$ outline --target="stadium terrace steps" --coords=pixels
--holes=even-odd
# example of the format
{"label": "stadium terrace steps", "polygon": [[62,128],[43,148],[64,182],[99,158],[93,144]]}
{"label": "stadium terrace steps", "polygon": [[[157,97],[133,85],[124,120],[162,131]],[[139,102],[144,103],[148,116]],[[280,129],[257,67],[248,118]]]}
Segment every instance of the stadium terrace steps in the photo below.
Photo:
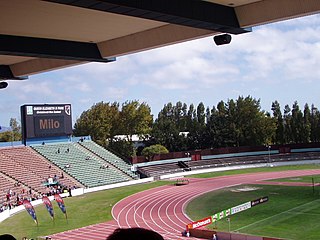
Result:
{"label": "stadium terrace steps", "polygon": [[82,141],[84,142],[79,142],[79,144],[93,153],[114,166],[129,176],[133,179],[137,179],[138,175],[132,172],[131,169],[131,165],[125,162],[125,161],[109,151],[92,141]]}
{"label": "stadium terrace steps", "polygon": [[54,166],[45,158],[40,155],[35,151],[28,147],[21,147],[14,151],[9,151],[5,154],[12,157],[13,158],[22,165],[27,168],[31,170],[41,177],[44,181],[48,179],[49,177],[53,177],[56,176],[59,180],[60,183],[65,186],[76,186],[74,185],[81,187],[81,185],[74,179],[69,176],[64,174],[64,178],[61,178],[62,174],[62,171],[58,168]]}
{"label": "stadium terrace steps", "polygon": [[[116,174],[110,175],[110,178],[113,178],[118,179],[120,174],[124,180],[130,180],[134,179],[120,169],[115,165],[103,158],[102,157],[91,150],[87,148],[80,144],[75,144],[75,145],[78,149],[86,154],[90,159],[94,159],[94,158],[98,159],[100,166],[99,168],[102,169],[108,170],[112,170],[116,172]],[[120,159],[119,162],[122,161],[120,162],[124,161]],[[117,175],[119,176],[114,176],[112,175]],[[106,151],[108,150],[103,150]]]}
{"label": "stadium terrace steps", "polygon": [[37,175],[37,173],[32,170],[29,169],[22,165],[15,157],[11,156],[11,152],[19,151],[20,147],[19,148],[5,149],[1,149],[0,152],[0,171],[13,179],[18,182],[18,181],[38,192],[46,192],[46,187],[42,185],[43,179],[41,176]]}
{"label": "stadium terrace steps", "polygon": [[6,202],[6,195],[9,191],[10,190],[15,193],[20,193],[21,187],[14,184],[17,182],[13,179],[9,177],[3,173],[0,172],[0,206]]}
{"label": "stadium terrace steps", "polygon": [[[56,167],[51,165],[47,160],[34,151],[28,147],[20,146],[21,147],[8,148],[4,148],[0,149],[0,171],[5,175],[11,178],[14,183],[20,182],[20,183],[25,190],[32,188],[33,192],[44,193],[49,192],[49,189],[42,183],[46,182],[49,177],[54,177],[55,175],[59,178],[62,174],[61,170]],[[69,186],[82,186],[75,180],[64,173],[64,178],[60,178],[59,181],[62,185]]]}
{"label": "stadium terrace steps", "polygon": [[168,174],[180,172],[182,172],[185,170],[178,166],[178,163],[169,163],[165,164],[160,164],[147,166],[143,167],[139,167],[139,171],[140,171],[144,174],[149,177],[155,177]]}
{"label": "stadium terrace steps", "polygon": [[[0,207],[3,205],[8,205],[10,202],[11,206],[15,206],[19,200],[29,197],[32,195],[38,195],[39,193],[31,189],[31,195],[29,194],[30,187],[25,185],[22,183],[15,180],[9,176],[5,174],[0,172]],[[7,200],[6,195],[11,192],[12,194],[9,201]]]}
{"label": "stadium terrace steps", "polygon": [[117,168],[115,166],[111,165],[98,155],[77,143],[55,143],[57,144],[36,145],[31,147],[35,150],[57,166],[62,169],[80,182],[87,187],[93,187],[105,185],[127,181],[132,179],[131,177],[121,171]]}

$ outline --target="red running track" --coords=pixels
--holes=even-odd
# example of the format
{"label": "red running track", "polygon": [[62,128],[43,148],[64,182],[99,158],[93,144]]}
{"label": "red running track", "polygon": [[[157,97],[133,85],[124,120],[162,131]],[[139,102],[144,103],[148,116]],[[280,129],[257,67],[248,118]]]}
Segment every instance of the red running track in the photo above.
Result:
{"label": "red running track", "polygon": [[173,240],[186,239],[181,237],[181,233],[185,228],[186,225],[192,221],[185,215],[184,210],[187,203],[194,198],[205,193],[227,187],[244,184],[253,184],[264,180],[289,177],[320,174],[320,170],[298,170],[294,171],[289,171],[265,173],[258,173],[228,176],[206,179],[189,179],[189,184],[181,186],[165,186],[152,189],[132,195],[122,200],[115,205],[112,210],[114,220],[104,223],[89,226],[52,235],[52,239],[59,240],[68,240],[66,239],[83,240],[91,239],[94,240],[103,240],[118,227],[128,228],[129,227],[141,227],[151,229],[161,234],[167,240]]}

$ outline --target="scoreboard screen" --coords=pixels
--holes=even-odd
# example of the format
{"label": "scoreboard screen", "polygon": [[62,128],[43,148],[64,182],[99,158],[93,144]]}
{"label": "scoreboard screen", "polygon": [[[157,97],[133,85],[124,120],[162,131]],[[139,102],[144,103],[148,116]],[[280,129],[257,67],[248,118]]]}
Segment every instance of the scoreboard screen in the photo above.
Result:
{"label": "scoreboard screen", "polygon": [[72,134],[72,127],[71,108],[71,104],[55,104],[49,105],[25,105],[21,106],[22,131],[23,135],[23,139],[38,138],[46,137],[63,136],[67,136]]}

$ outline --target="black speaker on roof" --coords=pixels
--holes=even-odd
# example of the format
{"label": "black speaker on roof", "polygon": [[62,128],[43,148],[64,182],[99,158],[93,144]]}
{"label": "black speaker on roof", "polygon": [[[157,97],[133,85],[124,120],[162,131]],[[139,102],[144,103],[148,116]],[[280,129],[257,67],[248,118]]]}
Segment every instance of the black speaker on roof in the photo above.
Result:
{"label": "black speaker on roof", "polygon": [[3,89],[7,87],[8,85],[8,83],[6,82],[0,82],[0,89]]}
{"label": "black speaker on roof", "polygon": [[215,44],[219,46],[220,45],[228,44],[230,43],[232,38],[230,34],[221,34],[223,35],[218,35],[214,36],[214,39],[213,37]]}

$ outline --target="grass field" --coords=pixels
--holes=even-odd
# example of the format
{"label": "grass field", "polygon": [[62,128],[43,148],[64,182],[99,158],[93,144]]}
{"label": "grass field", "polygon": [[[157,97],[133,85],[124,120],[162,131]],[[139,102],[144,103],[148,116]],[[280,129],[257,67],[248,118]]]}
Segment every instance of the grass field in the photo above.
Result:
{"label": "grass field", "polygon": [[289,178],[285,178],[270,180],[269,181],[286,182],[301,182],[308,183],[312,184],[314,181],[315,185],[316,183],[320,183],[320,175],[312,175],[310,176],[305,176]]}
{"label": "grass field", "polygon": [[[267,186],[263,185],[249,185],[247,186],[239,186],[225,189],[209,193],[190,202],[187,207],[187,214],[193,219],[201,219],[205,217],[210,216],[223,210],[264,196],[269,196],[269,201],[237,214],[230,216],[230,223],[225,219],[218,221],[216,225],[209,226],[209,228],[216,228],[221,231],[229,231],[229,226],[231,231],[263,236],[277,237],[288,239],[299,239],[318,240],[320,235],[320,197],[319,193],[313,195],[312,188],[308,187]],[[237,191],[245,187],[255,189],[251,191]]]}
{"label": "grass field", "polygon": [[[52,221],[44,206],[40,205],[35,208],[39,222],[39,227],[37,228],[29,215],[24,211],[0,223],[0,234],[9,233],[20,239],[25,236],[34,238],[81,227],[89,225],[108,221],[112,219],[111,213],[111,209],[114,204],[123,198],[137,192],[163,185],[173,183],[165,181],[160,181],[151,183],[102,191],[65,199],[65,203],[68,214],[68,224],[55,202],[53,203],[55,212],[55,222]],[[239,170],[197,175],[197,177],[212,177],[224,175],[229,175],[243,173],[247,173],[269,171],[294,170],[301,169],[311,169],[320,168],[319,165],[305,165],[303,166],[295,166],[253,169]],[[215,212],[211,205],[207,207],[210,212],[208,216]],[[245,223],[239,225],[238,228],[239,228],[252,223],[251,222]],[[232,220],[232,229],[236,229],[237,226],[233,224],[233,218]],[[223,222],[219,223],[219,229],[220,229],[220,225],[226,229]],[[202,212],[204,208],[201,209],[203,216],[207,216],[207,212]],[[239,199],[239,201],[247,201],[247,199]],[[197,217],[192,217],[193,219],[197,219]],[[269,202],[275,201],[274,199]],[[273,185],[271,188],[275,188]],[[242,229],[245,231],[248,229]]]}
{"label": "grass field", "polygon": [[112,220],[111,209],[114,204],[125,197],[141,191],[170,183],[163,181],[159,181],[147,184],[136,185],[92,193],[70,198],[64,199],[68,216],[68,223],[55,202],[52,203],[54,207],[55,217],[55,222],[52,221],[47,211],[43,205],[38,205],[35,209],[39,223],[39,227],[38,228],[26,211],[24,211],[0,223],[0,234],[9,233],[13,235],[18,239],[20,239],[25,236],[34,238],[68,230],[70,229],[74,229],[89,225],[108,221]]}

